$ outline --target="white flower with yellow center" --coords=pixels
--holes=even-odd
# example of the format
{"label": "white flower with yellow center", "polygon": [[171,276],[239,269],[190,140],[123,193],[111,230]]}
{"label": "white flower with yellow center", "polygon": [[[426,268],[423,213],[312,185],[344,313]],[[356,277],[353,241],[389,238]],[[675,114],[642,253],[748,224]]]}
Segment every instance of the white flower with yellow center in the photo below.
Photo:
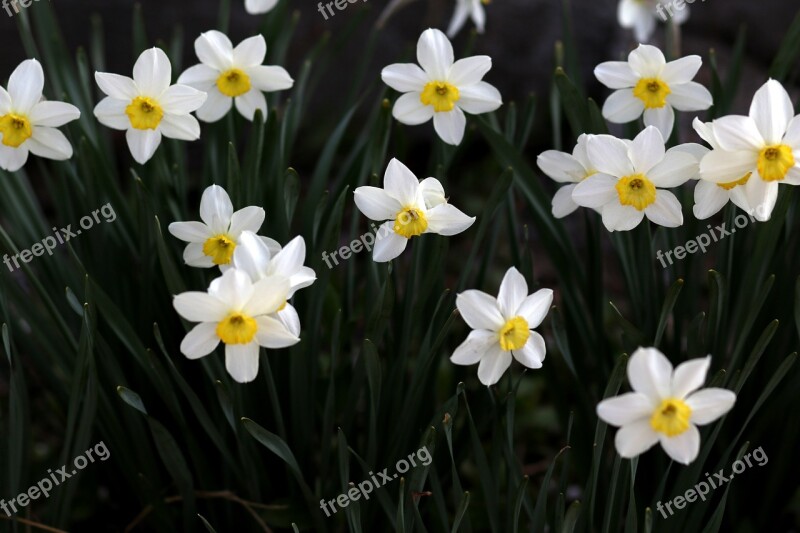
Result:
{"label": "white flower with yellow center", "polygon": [[254,120],[256,110],[260,110],[264,121],[267,116],[267,104],[264,93],[288,89],[293,86],[293,80],[283,67],[262,65],[266,55],[267,47],[264,37],[259,35],[246,39],[234,48],[229,38],[219,31],[213,30],[202,34],[195,40],[195,52],[201,63],[191,67],[180,75],[178,82],[209,93],[205,104],[197,111],[197,117],[206,122],[214,122],[219,120],[229,112],[234,103],[240,114],[250,121]]}
{"label": "white flower with yellow center", "polygon": [[644,115],[644,125],[657,127],[665,140],[670,137],[674,125],[674,109],[681,111],[696,111],[708,109],[714,102],[709,90],[693,80],[703,63],[699,55],[688,56],[667,63],[663,54],[656,46],[642,45],[630,53],[627,62],[612,61],[600,64],[595,69],[595,75],[600,82],[615,91],[606,101],[603,107],[603,116],[612,123],[628,123]]}
{"label": "white flower with yellow center", "polygon": [[698,456],[700,443],[700,436],[697,426],[711,423],[727,413],[734,405],[736,396],[732,391],[720,388],[708,388],[697,390],[704,384],[711,360],[711,356],[686,361],[674,369],[669,360],[657,348],[638,348],[628,361],[627,374],[633,392],[604,400],[597,405],[597,413],[599,418],[611,425],[620,427],[615,436],[616,449],[622,458],[632,458],[643,453],[659,442],[670,457],[681,464],[688,465]]}
{"label": "white flower with yellow center", "polygon": [[624,141],[609,135],[599,135],[590,137],[587,143],[587,151],[590,162],[598,172],[579,183],[573,192],[573,199],[578,205],[599,210],[602,214],[603,223],[609,231],[625,231],[633,229],[646,217],[654,223],[668,227],[678,227],[684,222],[680,203],[673,193],[658,187],[678,187],[697,174],[698,160],[679,146],[666,151],[664,141],[657,129],[650,125],[632,141]]}
{"label": "white flower with yellow center", "polygon": [[754,96],[748,116],[729,116],[713,121],[713,130],[720,149],[711,151],[701,162],[701,178],[716,183],[729,183],[737,181],[747,174],[753,173],[743,186],[749,206],[754,209],[754,216],[760,221],[769,220],[777,198],[779,184],[800,185],[800,116],[795,116],[791,99],[781,83],[770,79]]}
{"label": "white flower with yellow center", "polygon": [[253,15],[266,13],[272,10],[277,4],[279,0],[245,0],[245,8],[248,13]]}
{"label": "white flower with yellow center", "polygon": [[482,80],[493,64],[489,56],[475,56],[455,61],[452,45],[443,32],[436,29],[428,29],[420,36],[417,46],[417,58],[420,66],[413,64],[395,64],[385,67],[381,74],[383,80],[389,87],[403,93],[394,104],[393,115],[399,122],[409,125],[419,125],[433,119],[435,131],[446,144],[457,145],[462,141],[466,124],[465,113],[478,114],[494,111],[502,105],[502,97],[496,88]]}
{"label": "white flower with yellow center", "polygon": [[448,27],[447,34],[451,39],[461,30],[468,18],[471,18],[476,27],[478,33],[484,33],[486,18],[484,6],[489,4],[492,0],[456,0],[456,8],[452,19]]}
{"label": "white flower with yellow center", "polygon": [[589,160],[586,149],[589,135],[583,134],[578,137],[577,143],[571,154],[554,150],[545,151],[537,157],[537,164],[544,173],[556,182],[569,184],[558,189],[552,201],[552,213],[557,218],[562,218],[572,213],[579,207],[572,198],[572,194],[578,183],[598,172]]}
{"label": "white flower with yellow center", "polygon": [[[632,29],[637,41],[643,43],[648,42],[656,26],[657,20],[665,20],[670,17],[674,23],[679,25],[684,23],[689,17],[689,8],[684,4],[682,9],[677,9],[671,1],[659,2],[655,0],[620,0],[618,7],[618,22],[623,28]],[[671,5],[673,15],[667,10],[666,5]]]}
{"label": "white flower with yellow center", "polygon": [[[187,222],[174,222],[169,225],[169,232],[177,238],[189,243],[185,249],[183,256],[185,263],[190,266],[205,268],[228,265],[232,259],[241,234],[246,231],[257,232],[265,220],[265,213],[262,207],[249,206],[234,212],[232,203],[226,191],[217,185],[212,185],[203,192],[200,205],[200,215],[202,222],[193,221]],[[274,240],[264,237],[259,237],[274,254],[280,250],[280,245]]]}
{"label": "white flower with yellow center", "polygon": [[298,313],[292,305],[288,302],[298,290],[312,285],[316,279],[316,275],[313,269],[304,266],[306,251],[305,243],[302,236],[298,236],[293,239],[284,247],[276,253],[266,244],[264,240],[251,231],[245,231],[240,235],[239,243],[234,252],[232,264],[222,269],[233,268],[246,272],[254,283],[266,278],[278,276],[289,281],[289,288],[286,301],[273,316],[282,322],[294,335],[299,337],[301,329]]}
{"label": "white flower with yellow center", "polygon": [[533,330],[541,324],[552,305],[553,293],[551,289],[542,289],[531,295],[524,277],[513,266],[506,273],[501,283],[497,298],[478,290],[469,290],[457,295],[456,305],[459,312],[472,331],[467,338],[454,352],[450,358],[453,363],[460,365],[471,365],[479,362],[478,376],[482,384],[489,386],[497,383],[510,365],[513,357],[526,367],[534,369],[541,368],[546,354],[545,342],[542,336]]}
{"label": "white flower with yellow center", "polygon": [[207,98],[205,93],[184,85],[171,85],[171,64],[166,54],[160,48],[151,48],[140,55],[134,66],[132,79],[118,74],[95,72],[96,83],[107,96],[94,108],[94,113],[100,123],[113,129],[126,131],[126,139],[133,158],[140,164],[146,163],[153,155],[161,142],[162,136],[179,140],[194,141],[200,138],[200,125],[191,113],[199,108]]}
{"label": "white flower with yellow center", "polygon": [[289,288],[288,280],[278,277],[271,277],[253,284],[247,273],[232,268],[212,282],[207,292],[188,292],[177,295],[173,301],[174,308],[186,320],[200,323],[189,332],[181,343],[181,352],[190,359],[196,359],[210,354],[221,342],[225,344],[225,358],[227,371],[237,382],[244,383],[254,380],[258,374],[259,346],[274,349],[284,348],[296,344],[300,339],[289,331],[281,322],[271,316],[285,303]]}
{"label": "white flower with yellow center", "polygon": [[358,187],[354,192],[354,199],[357,207],[367,217],[376,221],[387,221],[378,229],[373,250],[373,260],[377,262],[385,262],[396,258],[404,251],[410,239],[426,233],[434,233],[446,236],[450,236],[463,232],[474,223],[476,217],[469,217],[446,201],[443,188],[440,182],[434,178],[428,178],[420,182],[412,172],[402,163],[393,158],[387,167],[384,178],[384,188],[366,186]]}
{"label": "white flower with yellow center", "polygon": [[24,166],[30,153],[45,158],[57,160],[65,160],[72,157],[73,149],[66,137],[57,128],[80,117],[80,112],[77,107],[67,103],[43,100],[44,74],[40,63],[34,59],[23,61],[11,74],[8,84],[8,91],[0,86],[0,168],[13,173]]}

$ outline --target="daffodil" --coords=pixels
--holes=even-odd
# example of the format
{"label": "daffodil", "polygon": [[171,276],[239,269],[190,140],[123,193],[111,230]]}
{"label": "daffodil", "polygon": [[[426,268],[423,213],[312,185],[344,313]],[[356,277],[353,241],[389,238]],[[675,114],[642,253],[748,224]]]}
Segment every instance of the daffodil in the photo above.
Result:
{"label": "daffodil", "polygon": [[627,62],[612,61],[598,65],[595,70],[595,75],[600,82],[615,91],[606,101],[603,107],[603,116],[612,123],[628,123],[644,115],[644,125],[657,127],[665,140],[670,137],[674,124],[674,109],[681,111],[698,111],[708,109],[713,103],[712,96],[706,88],[693,80],[702,64],[701,57],[694,55],[681,58],[667,63],[663,54],[656,46],[642,45],[630,53]]}
{"label": "daffodil", "polygon": [[734,405],[737,396],[731,391],[719,388],[707,388],[700,390],[705,381],[711,360],[711,356],[686,361],[673,370],[672,363],[656,348],[638,348],[628,361],[627,374],[633,392],[604,400],[597,405],[597,414],[602,420],[614,426],[620,427],[615,436],[616,449],[622,458],[632,458],[643,453],[659,442],[667,454],[675,461],[687,465],[697,457],[700,444],[700,436],[697,426],[711,423],[727,413]]}
{"label": "daffodil", "polygon": [[[204,190],[200,205],[200,217],[203,222],[174,222],[169,225],[169,232],[177,238],[189,243],[186,247],[183,256],[185,263],[190,266],[205,268],[227,265],[231,262],[241,234],[245,231],[258,232],[265,219],[265,213],[262,207],[249,206],[234,212],[232,203],[226,191],[221,186],[213,185]],[[274,254],[280,250],[280,245],[275,241],[266,237],[259,237]]]}
{"label": "daffodil", "polygon": [[668,227],[679,227],[683,221],[680,203],[672,192],[660,188],[680,186],[697,174],[698,162],[695,157],[678,147],[666,151],[664,140],[657,129],[650,125],[632,141],[624,141],[609,135],[599,135],[590,137],[587,143],[587,154],[592,165],[598,172],[579,183],[573,192],[573,200],[579,205],[600,210],[604,224],[609,231],[626,231],[634,228],[646,217],[654,223]]}
{"label": "daffodil", "polygon": [[288,89],[293,86],[293,80],[283,67],[262,65],[265,58],[267,47],[263,36],[259,35],[246,39],[234,48],[228,37],[219,31],[213,30],[202,34],[195,40],[195,52],[201,63],[191,67],[181,74],[177,82],[207,92],[208,98],[196,114],[204,122],[214,122],[219,120],[229,112],[234,103],[240,114],[250,121],[254,119],[256,110],[260,110],[264,121],[267,115],[267,103],[263,92],[269,92]]}
{"label": "daffodil", "polygon": [[43,100],[44,76],[41,65],[35,58],[22,62],[11,74],[8,84],[8,91],[0,86],[0,168],[13,173],[24,166],[30,153],[42,157],[55,160],[65,160],[71,158],[73,154],[72,146],[63,133],[55,129],[81,117],[77,107],[63,102]]}
{"label": "daffodil", "polygon": [[270,277],[253,284],[247,273],[236,269],[230,269],[211,283],[208,292],[188,292],[177,295],[173,301],[174,308],[186,320],[199,323],[186,336],[180,346],[181,352],[190,359],[196,359],[210,354],[221,342],[225,344],[226,369],[237,382],[244,383],[254,380],[258,372],[260,346],[273,349],[284,348],[299,343],[299,338],[291,332],[278,320],[271,317],[285,302],[289,289],[289,281],[279,277]]}
{"label": "daffodil", "polygon": [[133,158],[140,164],[146,163],[153,155],[161,142],[162,135],[170,138],[189,141],[197,140],[200,136],[200,125],[191,113],[199,108],[206,101],[206,93],[181,84],[170,85],[172,68],[167,56],[160,48],[151,48],[140,55],[134,66],[132,79],[118,74],[95,72],[96,83],[107,96],[93,110],[100,123],[113,129],[126,131],[126,139]]}
{"label": "daffodil", "polygon": [[743,180],[746,175],[750,176],[743,185],[747,201],[757,219],[762,221],[769,220],[777,198],[779,184],[800,185],[800,116],[795,116],[792,101],[783,86],[775,80],[770,80],[755,93],[748,116],[728,116],[713,121],[713,131],[720,149],[711,151],[701,162],[700,172],[701,178],[716,183],[728,184]]}
{"label": "daffodil", "polygon": [[398,257],[405,249],[409,240],[426,233],[434,233],[446,236],[450,236],[463,232],[474,223],[476,217],[469,217],[446,201],[441,183],[434,178],[428,178],[420,182],[412,172],[402,163],[393,158],[387,167],[384,178],[384,188],[365,186],[359,187],[353,192],[356,205],[363,214],[372,220],[385,221],[378,230],[373,250],[373,259],[377,262],[386,262]]}
{"label": "daffodil", "polygon": [[496,88],[482,80],[493,64],[489,56],[475,56],[455,61],[452,45],[443,32],[436,29],[428,29],[420,36],[417,46],[417,58],[420,66],[413,64],[393,64],[384,68],[381,75],[385,84],[402,93],[393,106],[393,115],[399,122],[409,125],[419,125],[433,119],[435,131],[446,144],[457,145],[462,141],[466,124],[465,113],[480,114],[494,111],[502,105],[502,97]]}
{"label": "daffodil", "polygon": [[[620,0],[617,13],[619,25],[625,28],[632,29],[636,40],[641,43],[645,43],[649,41],[659,19],[665,22],[670,18],[670,13],[665,6],[669,3],[655,0]],[[689,18],[689,8],[684,4],[682,9],[673,8],[672,22],[678,25],[682,24]]]}
{"label": "daffodil", "polygon": [[545,342],[542,336],[533,330],[541,324],[552,305],[553,293],[551,289],[542,289],[529,296],[526,280],[513,266],[506,273],[501,283],[497,298],[478,290],[469,290],[457,295],[456,305],[459,312],[472,331],[464,342],[455,350],[450,359],[454,364],[467,365],[479,363],[478,376],[482,384],[489,386],[497,383],[510,365],[513,357],[526,367],[534,369],[541,368],[546,354]]}
{"label": "daffodil", "polygon": [[266,13],[272,10],[277,4],[279,0],[245,0],[245,9],[248,13],[253,15]]}
{"label": "daffodil", "polygon": [[557,218],[562,218],[572,213],[579,207],[572,198],[572,194],[578,183],[593,175],[597,172],[589,161],[586,148],[589,135],[583,134],[578,137],[577,143],[571,154],[554,150],[547,151],[539,155],[537,162],[540,169],[549,177],[559,183],[569,183],[558,189],[552,201],[552,213]]}
{"label": "daffodil", "polygon": [[491,0],[456,0],[456,8],[447,31],[447,35],[452,38],[461,30],[468,18],[471,18],[476,27],[478,33],[484,33],[486,17],[484,7],[485,4],[489,4]]}

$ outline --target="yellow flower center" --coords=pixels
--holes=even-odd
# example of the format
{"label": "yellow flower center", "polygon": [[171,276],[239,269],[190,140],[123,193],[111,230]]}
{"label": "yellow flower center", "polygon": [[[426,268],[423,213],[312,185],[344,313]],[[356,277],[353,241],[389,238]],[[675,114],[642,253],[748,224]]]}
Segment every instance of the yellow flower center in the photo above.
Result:
{"label": "yellow flower center", "polygon": [[420,235],[427,230],[428,223],[424,213],[420,210],[414,207],[406,207],[397,214],[393,228],[396,233],[404,237],[409,238]]}
{"label": "yellow flower center", "polygon": [[224,234],[220,234],[207,239],[203,246],[203,253],[207,256],[211,257],[215,265],[229,264],[233,255],[236,243],[232,238]]}
{"label": "yellow flower center", "polygon": [[672,92],[669,86],[664,82],[657,78],[644,78],[639,80],[633,91],[634,96],[641,99],[647,109],[662,108],[667,104],[666,98]]}
{"label": "yellow flower center", "polygon": [[455,107],[455,103],[459,100],[460,96],[458,88],[447,82],[433,81],[426,84],[421,94],[420,99],[424,105],[433,105],[435,112],[449,112]]}
{"label": "yellow flower center", "polygon": [[761,178],[765,181],[780,181],[784,179],[791,168],[795,166],[795,159],[791,148],[784,144],[765,147],[761,151],[758,159],[757,166]]}
{"label": "yellow flower center", "polygon": [[665,434],[669,437],[673,437],[682,434],[689,428],[690,424],[691,408],[682,400],[675,398],[668,398],[663,400],[650,419],[650,425],[654,431]]}
{"label": "yellow flower center", "polygon": [[232,68],[222,73],[217,80],[216,84],[219,90],[225,95],[231,97],[237,97],[247,93],[251,90],[251,84],[250,77],[243,71],[237,68]]}
{"label": "yellow flower center", "polygon": [[753,172],[748,172],[745,176],[738,180],[724,183],[718,183],[717,185],[722,188],[726,190],[730,190],[738,186],[746,184],[750,178]]}
{"label": "yellow flower center", "polygon": [[7,146],[17,148],[32,136],[32,127],[29,120],[26,116],[10,113],[0,117],[0,132],[2,135],[2,143]]}
{"label": "yellow flower center", "polygon": [[233,312],[217,324],[216,335],[226,344],[248,344],[253,340],[258,328],[255,319],[240,312]]}
{"label": "yellow flower center", "polygon": [[528,323],[524,318],[517,316],[507,321],[499,332],[499,343],[502,350],[507,351],[521,349],[526,343],[530,335]]}
{"label": "yellow flower center", "polygon": [[641,211],[654,202],[656,198],[656,187],[644,174],[637,174],[620,178],[616,185],[621,205],[630,205]]}
{"label": "yellow flower center", "polygon": [[156,129],[159,125],[164,115],[163,109],[156,100],[149,97],[137,96],[126,108],[125,112],[129,119],[133,128],[141,130]]}

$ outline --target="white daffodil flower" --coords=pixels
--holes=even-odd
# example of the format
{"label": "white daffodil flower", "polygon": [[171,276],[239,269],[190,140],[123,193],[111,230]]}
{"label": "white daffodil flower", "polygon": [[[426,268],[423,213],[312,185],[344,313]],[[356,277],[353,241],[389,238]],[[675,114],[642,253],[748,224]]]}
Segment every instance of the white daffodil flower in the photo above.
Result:
{"label": "white daffodil flower", "polygon": [[542,336],[533,330],[541,324],[552,305],[553,291],[549,289],[542,289],[531,295],[524,277],[513,266],[506,273],[501,283],[497,298],[478,290],[469,290],[457,295],[456,306],[464,320],[473,330],[462,344],[455,350],[450,359],[454,363],[460,365],[471,365],[479,362],[478,377],[485,386],[496,384],[510,365],[513,357],[526,367],[534,369],[541,368],[546,354],[545,342]]}
{"label": "white daffodil flower", "polygon": [[[187,265],[202,268],[227,265],[231,262],[241,234],[245,231],[258,232],[265,219],[265,213],[262,207],[249,206],[234,212],[232,203],[226,191],[220,186],[212,185],[203,192],[200,205],[200,217],[203,222],[172,222],[167,229],[174,237],[189,243],[184,250],[183,259]],[[259,237],[273,254],[280,251],[280,245],[275,241],[266,237]]]}
{"label": "white daffodil flower", "polygon": [[625,231],[633,229],[646,217],[654,223],[668,227],[678,227],[684,222],[680,203],[673,193],[656,187],[678,187],[697,174],[698,160],[679,146],[666,151],[664,140],[657,129],[650,125],[632,141],[624,141],[609,135],[599,135],[590,137],[587,144],[587,155],[597,173],[579,183],[573,192],[573,200],[579,205],[599,210],[602,214],[603,223],[609,231]]}
{"label": "white daffodil flower", "polygon": [[702,64],[700,56],[688,56],[667,63],[663,54],[656,46],[642,45],[630,53],[627,62],[614,61],[602,63],[595,68],[595,75],[600,82],[615,91],[606,101],[603,107],[603,116],[612,123],[627,123],[635,120],[644,114],[644,126],[656,126],[664,138],[668,139],[674,127],[674,109],[681,111],[697,111],[709,109],[714,102],[709,90],[693,80]]}
{"label": "white daffodil flower", "polygon": [[80,111],[73,105],[63,102],[43,100],[44,74],[40,63],[35,58],[21,62],[9,77],[8,90],[0,87],[0,168],[13,173],[24,166],[30,153],[42,157],[55,160],[66,160],[72,157],[73,149],[65,135],[56,128],[80,117]]}
{"label": "white daffodil flower", "polygon": [[743,184],[747,202],[754,211],[755,219],[762,221],[769,220],[777,198],[779,184],[800,185],[800,116],[795,116],[791,99],[782,85],[774,80],[770,80],[755,93],[748,116],[728,116],[713,121],[713,131],[720,148],[709,153],[701,162],[700,171],[701,178],[716,183],[728,184],[744,180],[743,176],[751,175]]}
{"label": "white daffodil flower", "polygon": [[223,271],[231,267],[246,272],[254,283],[267,278],[277,276],[287,280],[289,284],[287,299],[273,316],[282,322],[292,334],[299,337],[301,329],[298,313],[292,305],[288,302],[298,290],[310,286],[317,279],[314,270],[303,265],[305,261],[306,251],[305,243],[302,236],[298,236],[293,239],[277,253],[273,252],[264,240],[251,231],[243,231],[240,236],[238,245],[234,251],[233,260],[230,265],[223,267]]}
{"label": "white daffodil flower", "polygon": [[354,199],[357,207],[365,216],[376,221],[385,221],[378,230],[373,250],[373,260],[377,262],[386,262],[396,258],[403,252],[411,238],[427,233],[434,233],[446,236],[451,236],[463,232],[474,223],[476,217],[469,217],[446,201],[441,183],[434,178],[428,178],[420,182],[412,172],[402,163],[396,159],[392,159],[387,167],[384,178],[384,188],[366,186],[358,187],[354,192]]}
{"label": "white daffodil flower", "polygon": [[112,129],[126,130],[126,139],[133,158],[140,164],[146,163],[153,155],[161,142],[162,136],[191,142],[200,138],[200,124],[191,114],[206,101],[206,93],[184,85],[170,85],[172,69],[167,55],[160,48],[151,48],[140,55],[134,66],[132,79],[118,74],[95,72],[95,81],[106,96],[94,109],[94,113],[100,123]]}
{"label": "white daffodil flower", "polygon": [[483,5],[490,3],[490,0],[456,0],[456,8],[448,28],[447,33],[448,37],[452,38],[461,30],[468,18],[471,18],[476,27],[478,33],[484,34],[486,17]]}
{"label": "white daffodil flower", "polygon": [[571,154],[554,150],[545,151],[537,157],[537,165],[547,176],[559,183],[570,183],[558,189],[552,201],[552,213],[557,218],[564,218],[573,212],[579,207],[572,198],[572,194],[578,183],[598,172],[588,158],[586,148],[589,135],[583,134],[578,137],[577,143]]}
{"label": "white daffodil flower", "polygon": [[208,93],[208,98],[196,113],[198,118],[206,122],[216,122],[226,115],[234,104],[241,115],[250,121],[254,120],[256,109],[261,111],[263,120],[267,119],[267,104],[264,93],[288,89],[293,86],[294,81],[283,67],[262,65],[266,55],[267,47],[264,37],[259,35],[246,39],[234,48],[228,37],[219,31],[213,30],[202,34],[195,40],[195,52],[201,63],[191,67],[180,75],[178,82]]}
{"label": "white daffodil flower", "polygon": [[615,436],[616,449],[622,458],[632,458],[643,453],[659,442],[670,457],[681,464],[688,465],[697,457],[700,445],[700,436],[697,426],[711,423],[727,413],[734,405],[736,396],[732,391],[720,388],[708,388],[697,390],[704,384],[711,360],[711,356],[686,361],[673,370],[672,363],[656,348],[638,348],[628,361],[627,374],[633,392],[604,400],[597,405],[597,413],[599,418],[611,425],[620,427]]}
{"label": "white daffodil flower", "polygon": [[617,14],[619,23],[621,27],[633,30],[636,40],[641,43],[645,43],[649,41],[656,27],[657,18],[665,22],[671,17],[673,22],[679,26],[689,19],[689,8],[684,4],[682,9],[669,10],[664,6],[669,4],[655,0],[620,0]]}
{"label": "white daffodil flower", "polygon": [[420,66],[413,64],[395,64],[385,67],[381,72],[382,79],[389,87],[403,93],[394,104],[393,115],[399,122],[408,125],[419,125],[433,119],[435,131],[446,144],[457,145],[462,141],[466,124],[465,113],[478,114],[494,111],[502,105],[502,97],[496,88],[481,80],[491,68],[493,62],[489,56],[475,56],[455,61],[452,45],[443,32],[436,29],[428,29],[421,34],[417,46],[417,58]]}
{"label": "white daffodil flower", "polygon": [[279,0],[245,0],[245,9],[247,13],[255,15],[260,14],[266,13],[272,10],[277,4]]}
{"label": "white daffodil flower", "polygon": [[190,359],[196,359],[210,354],[222,341],[225,345],[226,369],[237,382],[244,383],[252,381],[257,377],[259,360],[259,346],[274,349],[284,348],[296,344],[300,339],[289,331],[281,322],[269,316],[277,311],[286,300],[289,288],[288,280],[278,277],[271,277],[253,284],[247,273],[232,268],[212,282],[207,292],[188,292],[177,295],[173,301],[174,308],[185,319],[192,322],[200,322],[186,336],[180,346],[181,352]]}

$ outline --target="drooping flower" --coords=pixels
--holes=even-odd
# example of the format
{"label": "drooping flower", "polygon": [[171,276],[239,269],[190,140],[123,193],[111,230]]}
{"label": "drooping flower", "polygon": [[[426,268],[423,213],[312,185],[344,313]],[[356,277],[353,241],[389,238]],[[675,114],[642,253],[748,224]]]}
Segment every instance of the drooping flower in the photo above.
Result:
{"label": "drooping flower", "polygon": [[579,205],[600,210],[604,224],[609,231],[627,231],[637,226],[645,216],[654,223],[668,227],[678,227],[684,222],[680,203],[673,193],[658,187],[678,187],[697,174],[698,162],[695,157],[678,147],[666,151],[664,141],[657,129],[650,125],[632,141],[624,141],[609,135],[591,136],[586,144],[589,160],[598,172],[578,184],[573,192],[573,200]]}
{"label": "drooping flower", "polygon": [[620,26],[633,30],[636,40],[641,43],[648,42],[656,26],[657,19],[666,22],[670,17],[676,25],[683,24],[689,17],[689,8],[684,4],[681,9],[677,9],[672,2],[660,2],[656,0],[619,0],[617,17]]}
{"label": "drooping flower", "polygon": [[552,213],[557,218],[562,218],[572,213],[579,207],[572,198],[572,194],[578,183],[598,172],[589,160],[586,149],[589,135],[583,134],[578,137],[577,143],[571,154],[554,150],[547,151],[539,155],[537,159],[537,164],[544,173],[556,182],[570,184],[559,188],[552,200]]}
{"label": "drooping flower", "polygon": [[[203,222],[174,222],[169,225],[169,232],[177,238],[189,243],[184,250],[183,257],[186,265],[203,268],[226,265],[231,262],[241,234],[245,231],[258,232],[265,219],[265,213],[262,207],[249,206],[234,212],[232,203],[226,191],[221,186],[213,185],[204,190],[200,205],[200,217]],[[275,241],[266,237],[259,237],[273,254],[280,250],[280,245]]]}
{"label": "drooping flower", "polygon": [[80,117],[80,111],[73,105],[63,102],[43,100],[44,76],[41,65],[35,58],[21,62],[11,75],[8,84],[8,91],[0,86],[0,168],[13,173],[24,166],[30,153],[42,157],[55,160],[66,160],[72,157],[73,149],[65,135],[56,128]]}
{"label": "drooping flower", "polygon": [[373,259],[377,262],[386,262],[398,257],[405,249],[409,240],[426,233],[434,233],[446,236],[450,236],[463,232],[474,223],[476,217],[469,217],[446,201],[441,183],[434,178],[427,178],[421,182],[416,177],[405,165],[396,159],[392,159],[387,167],[384,178],[384,188],[366,186],[358,187],[354,192],[354,199],[357,207],[365,216],[376,221],[385,221],[378,230],[373,250]]}
{"label": "drooping flower", "polygon": [[456,8],[448,28],[447,33],[448,37],[452,38],[461,30],[468,18],[471,18],[476,27],[478,33],[484,33],[486,17],[484,8],[484,4],[489,4],[491,0],[456,0]]}
{"label": "drooping flower", "polygon": [[704,383],[711,360],[711,356],[686,361],[673,370],[672,363],[656,348],[638,348],[628,361],[627,374],[633,392],[604,400],[597,405],[598,417],[614,426],[620,427],[615,437],[616,449],[622,458],[632,458],[643,453],[659,442],[667,454],[675,461],[687,465],[697,457],[700,444],[700,436],[697,426],[711,423],[727,413],[734,405],[737,396],[731,391],[719,388],[707,388],[699,390]]}
{"label": "drooping flower", "polygon": [[100,123],[113,129],[126,131],[126,139],[133,158],[140,164],[146,163],[153,155],[161,142],[162,136],[179,140],[194,141],[200,138],[200,125],[191,113],[202,106],[207,94],[185,85],[171,85],[171,64],[166,54],[160,48],[151,48],[140,55],[134,66],[132,79],[118,74],[95,72],[96,83],[107,96],[93,110]]}
{"label": "drooping flower", "polygon": [[264,93],[288,89],[293,86],[294,81],[283,67],[262,65],[265,58],[267,47],[263,36],[259,35],[246,39],[234,48],[228,37],[219,31],[213,30],[202,34],[195,41],[195,52],[201,63],[184,71],[178,79],[179,83],[207,92],[208,98],[201,108],[197,110],[197,117],[206,122],[216,122],[226,115],[234,104],[241,115],[250,121],[254,120],[255,110],[260,110],[265,121],[267,116],[267,104]]}
{"label": "drooping flower", "polygon": [[600,82],[615,91],[606,101],[603,107],[603,116],[612,123],[628,123],[644,115],[644,125],[657,127],[665,140],[670,137],[674,124],[674,109],[681,111],[698,111],[708,109],[713,103],[713,98],[707,89],[693,80],[702,64],[701,57],[694,55],[681,58],[667,63],[663,54],[656,46],[640,45],[637,49],[631,52],[627,62],[614,61],[602,63],[595,68],[595,75]]}
{"label": "drooping flower", "polygon": [[272,10],[277,4],[279,0],[245,0],[245,8],[248,13],[253,15],[266,13]]}
{"label": "drooping flower", "polygon": [[531,295],[524,277],[513,266],[506,273],[501,283],[497,298],[478,290],[469,290],[457,295],[456,306],[464,320],[473,330],[466,339],[454,352],[450,358],[453,363],[460,365],[471,365],[479,362],[478,376],[482,384],[489,386],[497,383],[510,365],[513,357],[526,367],[534,369],[541,368],[546,354],[545,342],[542,336],[533,330],[541,324],[550,309],[553,299],[553,290],[542,289]]}
{"label": "drooping flower", "polygon": [[709,153],[701,162],[700,171],[701,178],[716,183],[729,183],[742,180],[744,176],[751,174],[743,185],[748,205],[754,210],[754,217],[762,221],[770,219],[777,197],[779,184],[800,185],[800,116],[795,116],[791,99],[782,85],[774,80],[770,80],[755,93],[748,116],[728,116],[713,121],[713,131],[720,148]]}
{"label": "drooping flower", "polygon": [[502,105],[502,97],[496,88],[482,80],[493,64],[489,56],[475,56],[455,61],[452,45],[443,32],[436,29],[428,29],[420,36],[417,46],[417,58],[421,67],[415,64],[395,64],[385,67],[381,74],[384,83],[402,93],[393,106],[393,115],[399,122],[409,125],[419,125],[433,119],[435,131],[446,144],[457,145],[462,141],[466,124],[465,113],[480,114],[494,111]]}
{"label": "drooping flower", "polygon": [[288,280],[278,277],[271,277],[253,284],[247,273],[236,269],[230,269],[211,283],[208,292],[188,292],[177,295],[173,301],[174,308],[186,320],[199,323],[187,334],[180,346],[181,352],[190,359],[196,359],[210,354],[221,342],[225,344],[226,369],[237,382],[244,383],[254,380],[258,372],[260,346],[273,349],[284,348],[296,344],[300,339],[286,328],[282,323],[269,315],[274,314],[286,300],[289,288]]}

